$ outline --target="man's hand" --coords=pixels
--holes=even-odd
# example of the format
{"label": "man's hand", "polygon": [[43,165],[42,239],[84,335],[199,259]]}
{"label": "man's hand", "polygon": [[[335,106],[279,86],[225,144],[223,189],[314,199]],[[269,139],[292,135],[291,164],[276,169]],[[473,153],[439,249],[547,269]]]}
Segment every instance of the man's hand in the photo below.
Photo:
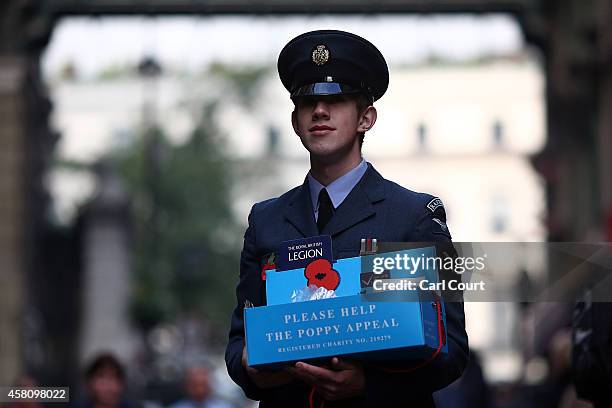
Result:
{"label": "man's hand", "polygon": [[242,364],[245,368],[249,377],[259,388],[269,388],[276,387],[290,383],[295,379],[288,369],[284,369],[272,372],[260,371],[252,367],[248,366],[246,350],[246,346],[243,347],[242,360]]}
{"label": "man's hand", "polygon": [[317,392],[325,399],[331,401],[357,396],[363,394],[365,390],[365,379],[363,367],[359,362],[342,360],[334,356],[331,363],[331,369],[316,366],[301,362],[296,363],[295,367],[289,370],[298,378],[316,387]]}

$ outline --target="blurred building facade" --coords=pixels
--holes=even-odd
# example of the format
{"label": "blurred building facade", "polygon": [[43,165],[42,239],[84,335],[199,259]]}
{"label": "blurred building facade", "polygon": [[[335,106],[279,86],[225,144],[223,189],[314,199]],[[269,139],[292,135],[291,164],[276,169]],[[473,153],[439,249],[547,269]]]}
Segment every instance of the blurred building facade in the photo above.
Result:
{"label": "blurred building facade", "polygon": [[[547,238],[544,226],[545,202],[543,181],[531,167],[530,157],[542,149],[546,141],[543,75],[536,61],[525,57],[517,60],[494,61],[473,66],[445,65],[391,69],[391,89],[377,105],[380,114],[376,125],[366,136],[364,156],[382,170],[388,178],[416,191],[429,191],[444,198],[455,241],[542,241]],[[245,190],[241,185],[235,201],[236,216],[245,221],[252,202],[279,194],[302,182],[309,165],[307,153],[294,133],[290,121],[292,105],[275,75],[269,75],[261,86],[262,91],[251,108],[232,103],[222,103],[218,113],[220,128],[227,138],[227,149],[239,164],[267,160],[275,169],[275,178],[265,179]],[[127,76],[119,79],[88,82],[63,81],[51,88],[56,104],[53,123],[64,135],[58,146],[60,160],[93,163],[110,148],[119,148],[136,135],[133,129],[139,125],[143,101],[142,84],[138,78]],[[189,101],[195,99],[199,93],[221,85],[213,79],[185,79],[166,77],[159,80],[159,123],[173,143],[183,143],[195,125],[196,116],[190,114]],[[58,218],[67,220],[77,210],[77,203],[92,195],[94,179],[60,168],[48,177],[49,187],[55,194]]]}

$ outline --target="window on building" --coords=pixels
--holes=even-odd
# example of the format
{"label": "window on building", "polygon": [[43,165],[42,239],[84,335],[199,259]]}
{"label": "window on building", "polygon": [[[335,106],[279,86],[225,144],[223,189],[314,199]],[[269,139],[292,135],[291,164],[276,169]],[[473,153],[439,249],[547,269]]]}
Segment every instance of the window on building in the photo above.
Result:
{"label": "window on building", "polygon": [[277,128],[273,125],[269,125],[268,127],[267,134],[267,149],[268,153],[272,154],[276,154],[278,153],[279,137],[279,132]]}
{"label": "window on building", "polygon": [[417,126],[416,132],[417,134],[417,142],[419,150],[423,151],[427,149],[427,129],[426,125],[422,122],[420,122]]}
{"label": "window on building", "polygon": [[504,144],[504,140],[505,132],[504,126],[500,119],[498,119],[493,122],[492,130],[492,134],[493,144],[494,148],[502,148]]}
{"label": "window on building", "polygon": [[507,200],[501,196],[497,196],[492,199],[491,218],[491,230],[495,233],[501,234],[507,231],[508,225],[508,217],[509,213]]}

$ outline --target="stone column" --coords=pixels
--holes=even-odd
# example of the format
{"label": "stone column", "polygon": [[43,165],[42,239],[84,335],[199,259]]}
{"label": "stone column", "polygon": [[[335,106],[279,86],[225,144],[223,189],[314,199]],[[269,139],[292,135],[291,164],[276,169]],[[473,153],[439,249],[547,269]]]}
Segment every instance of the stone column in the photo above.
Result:
{"label": "stone column", "polygon": [[128,309],[130,292],[130,270],[128,224],[128,196],[113,168],[106,163],[98,166],[98,186],[97,193],[84,214],[83,249],[83,282],[80,360],[84,362],[97,353],[103,351],[111,351],[124,361],[132,359],[137,338],[129,323]]}
{"label": "stone column", "polygon": [[42,176],[48,164],[51,150],[56,138],[48,128],[48,115],[51,107],[40,78],[39,65],[39,55],[49,41],[55,18],[45,11],[45,4],[38,0],[23,1],[17,0],[0,1],[0,262],[0,384],[10,385],[23,370],[28,360],[28,351],[22,336],[24,316],[33,299],[29,284],[39,265],[40,259],[37,244],[42,226],[47,199],[42,183]]}

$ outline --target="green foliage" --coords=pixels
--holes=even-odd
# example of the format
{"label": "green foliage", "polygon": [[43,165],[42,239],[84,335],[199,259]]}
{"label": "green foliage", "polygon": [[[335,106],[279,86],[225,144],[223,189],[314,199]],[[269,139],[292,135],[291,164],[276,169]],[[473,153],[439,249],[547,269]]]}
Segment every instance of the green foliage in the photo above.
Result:
{"label": "green foliage", "polygon": [[207,74],[218,77],[226,81],[231,88],[237,91],[239,102],[248,107],[252,104],[254,100],[262,79],[266,73],[270,70],[270,67],[264,66],[245,66],[235,67],[219,63],[215,63],[211,65]]}
{"label": "green foliage", "polygon": [[[203,106],[198,125],[187,142],[181,145],[170,144],[160,129],[145,129],[130,145],[112,153],[111,157],[116,163],[130,194],[132,206],[132,237],[133,292],[131,310],[132,319],[144,332],[163,322],[170,322],[183,315],[197,316],[210,324],[219,343],[224,342],[231,312],[235,304],[234,290],[238,273],[240,248],[242,244],[243,227],[234,221],[231,206],[231,188],[238,180],[245,181],[260,171],[270,171],[260,164],[242,174],[246,167],[230,160],[215,121],[218,106],[215,102]],[[235,68],[216,64],[206,73],[223,81],[223,103],[238,103],[250,108],[268,67]]]}
{"label": "green foliage", "polygon": [[[186,313],[196,314],[206,319],[217,329],[225,328],[235,301],[234,289],[237,272],[241,233],[240,227],[234,221],[230,207],[230,191],[233,174],[223,147],[223,142],[214,124],[215,105],[209,105],[204,108],[199,125],[185,144],[176,146],[169,143],[159,129],[151,129],[130,146],[113,154],[131,194],[134,238],[133,243],[134,293],[131,312],[134,320],[144,331],[163,321],[170,321],[178,315]],[[215,330],[224,336],[226,330]]]}

